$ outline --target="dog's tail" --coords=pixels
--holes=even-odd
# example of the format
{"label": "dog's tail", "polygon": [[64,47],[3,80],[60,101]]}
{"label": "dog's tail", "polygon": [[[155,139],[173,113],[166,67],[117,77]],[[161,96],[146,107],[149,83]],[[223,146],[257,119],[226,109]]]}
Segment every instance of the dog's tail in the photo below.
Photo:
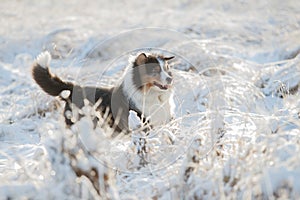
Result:
{"label": "dog's tail", "polygon": [[35,61],[32,68],[32,75],[35,81],[44,91],[50,95],[55,96],[59,96],[63,90],[69,90],[72,94],[72,92],[74,85],[71,83],[62,81],[61,79],[54,75],[50,73],[49,69],[49,65],[51,60],[51,56],[49,52],[45,51],[38,56]]}

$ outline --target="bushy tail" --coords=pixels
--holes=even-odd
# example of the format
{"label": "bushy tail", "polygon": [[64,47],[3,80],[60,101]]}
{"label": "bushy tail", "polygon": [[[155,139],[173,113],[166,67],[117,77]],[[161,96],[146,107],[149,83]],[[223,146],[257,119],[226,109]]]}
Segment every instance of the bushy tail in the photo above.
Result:
{"label": "bushy tail", "polygon": [[47,93],[50,95],[55,96],[59,96],[61,92],[65,90],[69,90],[71,93],[74,87],[72,83],[65,82],[56,76],[50,73],[49,69],[49,65],[51,60],[51,56],[49,52],[45,51],[46,52],[41,53],[36,59],[33,65],[32,71],[32,75],[37,84]]}

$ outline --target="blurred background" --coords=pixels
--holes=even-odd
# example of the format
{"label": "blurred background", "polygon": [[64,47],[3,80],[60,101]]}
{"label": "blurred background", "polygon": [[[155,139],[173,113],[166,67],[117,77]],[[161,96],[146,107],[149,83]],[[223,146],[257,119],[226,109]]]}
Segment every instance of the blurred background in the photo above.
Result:
{"label": "blurred background", "polygon": [[78,0],[70,1],[60,1],[56,0],[42,1],[35,0],[31,1],[1,1],[0,13],[1,17],[0,40],[0,60],[12,62],[16,54],[27,53],[35,55],[48,45],[46,39],[52,40],[58,50],[63,51],[62,53],[76,53],[89,41],[95,39],[101,41],[125,31],[139,28],[152,27],[157,27],[175,30],[185,34],[190,37],[199,40],[207,40],[209,47],[228,55],[233,55],[261,63],[280,60],[292,56],[299,51],[299,29],[300,9],[299,2],[290,0],[283,2],[279,0],[250,2],[241,0],[237,1],[226,0],[221,2],[204,0],[168,1],[160,1],[150,0],[142,2],[135,0],[129,2],[115,1],[82,1]]}

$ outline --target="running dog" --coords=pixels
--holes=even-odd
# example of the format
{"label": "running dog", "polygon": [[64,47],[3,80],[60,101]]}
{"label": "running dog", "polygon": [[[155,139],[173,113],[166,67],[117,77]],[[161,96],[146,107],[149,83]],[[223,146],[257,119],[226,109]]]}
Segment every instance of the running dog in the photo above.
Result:
{"label": "running dog", "polygon": [[135,111],[142,120],[144,122],[151,126],[157,126],[162,125],[168,122],[173,118],[175,106],[173,96],[173,78],[168,61],[175,57],[165,57],[161,55],[153,54],[140,53],[130,59],[124,75],[121,82],[116,86],[111,88],[107,88],[82,86],[64,81],[49,71],[51,57],[50,53],[46,51],[40,54],[36,59],[32,68],[32,76],[36,83],[48,94],[54,96],[59,96],[65,103],[64,116],[67,125],[71,125],[75,122],[72,117],[72,107],[75,106],[80,109],[85,105],[84,100],[88,100],[93,105],[97,105],[96,110],[100,112],[101,116],[106,116],[108,125],[119,132],[129,132],[128,122],[129,110]]}

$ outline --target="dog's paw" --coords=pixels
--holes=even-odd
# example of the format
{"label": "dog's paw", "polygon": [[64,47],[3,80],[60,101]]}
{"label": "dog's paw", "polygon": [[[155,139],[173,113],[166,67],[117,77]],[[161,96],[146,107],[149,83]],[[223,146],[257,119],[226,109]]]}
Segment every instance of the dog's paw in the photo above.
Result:
{"label": "dog's paw", "polygon": [[35,61],[38,65],[44,68],[48,68],[51,60],[51,56],[49,52],[47,51],[45,51],[43,52],[37,56],[36,60]]}
{"label": "dog's paw", "polygon": [[136,112],[132,110],[129,110],[128,123],[129,130],[132,130],[139,129],[142,125],[141,119],[138,117]]}

